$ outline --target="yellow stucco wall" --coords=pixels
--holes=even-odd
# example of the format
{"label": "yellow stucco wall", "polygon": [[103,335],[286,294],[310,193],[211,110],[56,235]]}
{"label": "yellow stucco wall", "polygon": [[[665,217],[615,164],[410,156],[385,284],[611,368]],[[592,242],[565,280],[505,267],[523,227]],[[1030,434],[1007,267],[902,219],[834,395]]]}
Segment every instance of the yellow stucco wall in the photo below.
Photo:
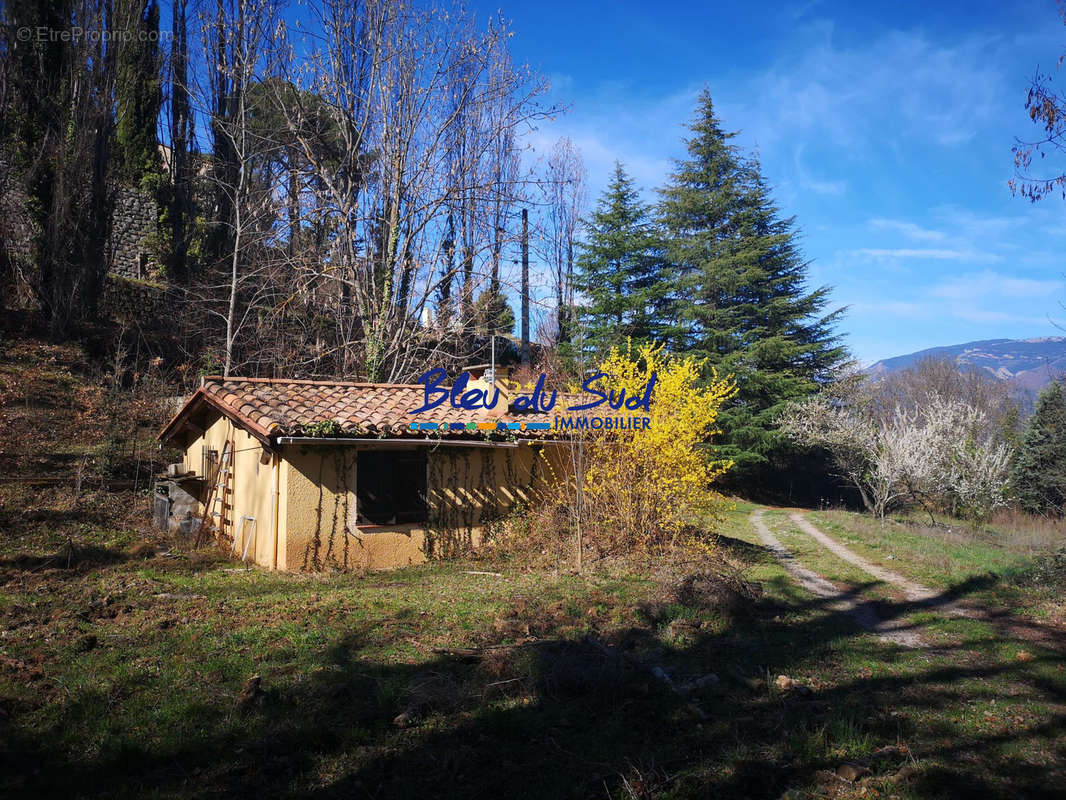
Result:
{"label": "yellow stucco wall", "polygon": [[[186,447],[183,456],[184,468],[201,476],[204,468],[202,455],[204,447],[216,450],[221,458],[226,441],[231,441],[231,454],[230,503],[232,508],[227,511],[227,524],[223,528],[224,538],[230,543],[235,536],[238,555],[242,554],[245,546],[250,541],[248,560],[267,566],[273,566],[274,560],[273,503],[273,463],[261,464],[264,451],[262,444],[222,414],[212,414],[206,430]],[[248,517],[255,520],[254,529],[250,520],[241,517]],[[279,469],[279,479],[285,470]]]}
{"label": "yellow stucco wall", "polygon": [[481,543],[485,524],[508,510],[517,502],[531,500],[534,492],[552,473],[538,451],[524,443],[514,448],[437,447],[427,455],[429,525],[398,525],[361,529],[355,516],[357,446],[318,444],[285,446],[282,451],[282,471],[286,474],[284,557],[285,568],[294,570],[355,569],[383,569],[422,563],[428,558],[450,556]]}
{"label": "yellow stucco wall", "polygon": [[[253,535],[247,559],[261,565],[291,571],[384,569],[423,563],[429,558],[448,557],[481,543],[486,523],[504,514],[517,503],[534,501],[536,493],[562,471],[557,456],[560,449],[548,446],[541,450],[522,442],[516,447],[436,447],[427,453],[428,524],[359,528],[356,512],[356,467],[359,448],[368,445],[287,444],[270,456],[278,462],[278,507],[276,561],[273,525],[274,503],[274,460],[262,463],[263,445],[222,414],[211,413],[204,434],[188,441],[183,458],[185,469],[201,475],[203,447],[222,452],[226,441],[233,442],[231,508],[224,538],[226,545],[235,537],[238,556],[242,553],[248,536]],[[256,519],[254,535],[248,522],[240,519],[246,516]],[[372,445],[376,450],[390,445]]]}
{"label": "yellow stucco wall", "polygon": [[360,562],[354,550],[359,546],[354,537],[356,500],[354,489],[356,452],[352,446],[316,445],[286,445],[281,449],[282,469],[286,476],[284,552],[284,568],[289,570],[314,571],[333,568],[346,570],[358,568]]}

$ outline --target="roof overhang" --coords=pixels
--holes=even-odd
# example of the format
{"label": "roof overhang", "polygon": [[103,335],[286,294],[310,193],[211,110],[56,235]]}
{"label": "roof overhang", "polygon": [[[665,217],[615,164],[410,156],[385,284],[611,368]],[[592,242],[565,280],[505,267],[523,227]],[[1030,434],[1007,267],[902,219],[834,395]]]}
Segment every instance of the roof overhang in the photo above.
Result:
{"label": "roof overhang", "polygon": [[156,437],[158,441],[164,442],[173,438],[181,431],[192,424],[189,419],[205,406],[212,408],[220,413],[236,422],[251,435],[267,446],[271,446],[271,432],[266,430],[249,418],[235,409],[219,401],[200,386],[175,415],[164,427]]}
{"label": "roof overhang", "polygon": [[[278,445],[345,445],[349,446],[368,445],[388,445],[464,447],[499,447],[514,448],[518,447],[518,442],[506,441],[474,440],[410,437],[404,438],[340,437],[316,437],[282,436],[277,439]],[[532,444],[539,444],[538,440],[522,440]]]}
{"label": "roof overhang", "polygon": [[[516,421],[509,421],[501,439],[490,439],[452,428],[452,434],[435,435],[433,430],[429,436],[407,435],[410,423],[387,420],[383,424],[345,425],[343,435],[319,437],[300,435],[303,430],[299,425],[290,429],[265,414],[257,414],[251,398],[235,402],[232,396],[221,397],[211,382],[229,380],[251,383],[270,384],[271,380],[239,378],[229,379],[212,377],[205,380],[157,435],[157,441],[165,442],[191,432],[197,436],[203,435],[207,423],[199,416],[207,409],[224,416],[268,448],[272,448],[277,444],[340,444],[403,443],[418,446],[497,447],[516,441],[545,444],[562,444],[566,441],[551,440],[546,428],[530,434]],[[339,382],[283,381],[287,384],[338,386],[383,390],[411,390],[419,386],[392,384],[363,384]],[[525,418],[527,413],[512,409],[508,402],[510,420]],[[503,414],[484,419],[499,425]]]}

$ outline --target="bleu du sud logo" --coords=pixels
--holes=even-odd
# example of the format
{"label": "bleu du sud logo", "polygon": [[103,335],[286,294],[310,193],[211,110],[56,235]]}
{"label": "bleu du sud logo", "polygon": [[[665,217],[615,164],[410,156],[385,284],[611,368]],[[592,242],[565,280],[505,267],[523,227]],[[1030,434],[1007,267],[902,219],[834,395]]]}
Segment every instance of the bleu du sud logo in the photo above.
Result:
{"label": "bleu du sud logo", "polygon": [[[551,422],[538,421],[508,422],[497,421],[477,422],[470,421],[412,422],[409,427],[413,430],[574,430],[637,430],[649,428],[649,418],[632,412],[650,413],[657,376],[653,371],[645,385],[643,392],[627,394],[626,390],[604,389],[601,384],[609,376],[601,371],[587,377],[582,385],[580,400],[558,410]],[[547,374],[540,374],[531,392],[519,393],[508,401],[497,387],[470,386],[471,375],[464,372],[450,387],[441,385],[447,380],[447,371],[440,367],[424,372],[417,381],[423,385],[423,405],[407,413],[417,415],[446,407],[458,411],[494,410],[504,401],[516,413],[550,414],[556,409],[558,398],[557,390],[546,390]],[[588,413],[594,409],[602,409],[602,414]]]}

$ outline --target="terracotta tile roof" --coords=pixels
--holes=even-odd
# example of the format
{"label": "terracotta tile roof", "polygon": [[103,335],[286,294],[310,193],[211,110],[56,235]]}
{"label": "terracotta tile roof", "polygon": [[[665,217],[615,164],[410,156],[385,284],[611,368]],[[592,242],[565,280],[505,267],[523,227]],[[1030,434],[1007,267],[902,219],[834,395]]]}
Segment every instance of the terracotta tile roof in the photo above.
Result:
{"label": "terracotta tile roof", "polygon": [[[525,413],[508,411],[503,395],[496,409],[465,410],[452,408],[447,401],[436,408],[416,415],[409,413],[424,403],[423,385],[353,383],[230,377],[209,377],[159,435],[160,440],[168,438],[179,430],[184,419],[205,403],[228,415],[261,439],[305,435],[314,424],[332,421],[339,425],[342,437],[383,437],[470,436],[472,432],[465,430],[411,430],[411,422],[424,423],[551,423],[556,413],[564,414],[570,399],[562,394],[551,413]],[[552,430],[520,430],[509,433],[526,438],[551,438]]]}

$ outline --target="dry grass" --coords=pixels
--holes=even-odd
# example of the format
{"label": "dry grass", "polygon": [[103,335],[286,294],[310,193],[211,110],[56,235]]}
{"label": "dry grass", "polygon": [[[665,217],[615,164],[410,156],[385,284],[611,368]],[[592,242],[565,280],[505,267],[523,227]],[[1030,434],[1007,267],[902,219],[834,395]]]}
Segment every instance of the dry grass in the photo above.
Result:
{"label": "dry grass", "polygon": [[1039,553],[1057,549],[1066,545],[1066,520],[1042,515],[1029,514],[1016,509],[1000,509],[984,527],[998,535],[1005,545],[1022,552]]}
{"label": "dry grass", "polygon": [[490,525],[481,552],[486,556],[504,560],[515,566],[522,566],[533,569],[573,569],[576,564],[576,538],[571,532],[567,510],[555,503],[545,502],[525,507],[518,507],[506,516]]}

